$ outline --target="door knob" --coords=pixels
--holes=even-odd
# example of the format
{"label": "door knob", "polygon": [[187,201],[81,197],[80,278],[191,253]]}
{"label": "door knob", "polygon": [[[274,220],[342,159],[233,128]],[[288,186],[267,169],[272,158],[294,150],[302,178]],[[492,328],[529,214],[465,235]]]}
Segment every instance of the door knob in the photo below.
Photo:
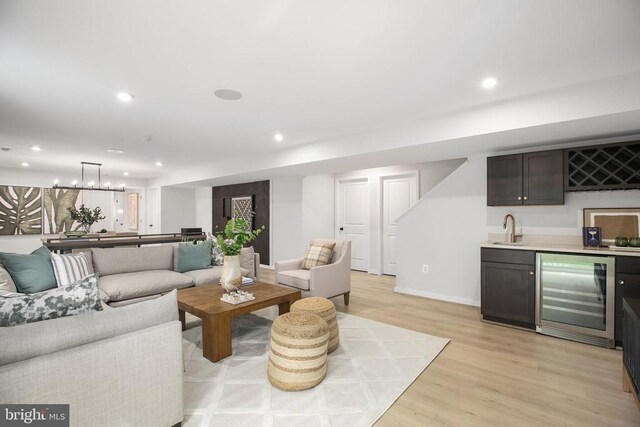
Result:
{"label": "door knob", "polygon": [[534,275],[534,273],[535,272],[531,271],[530,270],[529,275]]}
{"label": "door knob", "polygon": [[519,201],[523,199],[522,198],[521,196],[518,196],[518,199]]}
{"label": "door knob", "polygon": [[524,198],[523,198],[525,201],[528,200],[528,196],[524,196]]}
{"label": "door knob", "polygon": [[343,231],[344,229],[345,228],[341,227],[340,226],[339,231]]}
{"label": "door knob", "polygon": [[620,280],[619,283],[620,285],[624,285],[624,280]]}

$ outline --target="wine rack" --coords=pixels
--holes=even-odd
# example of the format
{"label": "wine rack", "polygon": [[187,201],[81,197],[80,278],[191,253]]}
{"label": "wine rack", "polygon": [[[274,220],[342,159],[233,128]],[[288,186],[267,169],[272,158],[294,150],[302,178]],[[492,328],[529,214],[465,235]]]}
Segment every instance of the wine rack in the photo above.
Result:
{"label": "wine rack", "polygon": [[615,190],[620,189],[640,189],[640,141],[631,142],[598,146],[574,148],[565,150],[566,170],[565,191]]}

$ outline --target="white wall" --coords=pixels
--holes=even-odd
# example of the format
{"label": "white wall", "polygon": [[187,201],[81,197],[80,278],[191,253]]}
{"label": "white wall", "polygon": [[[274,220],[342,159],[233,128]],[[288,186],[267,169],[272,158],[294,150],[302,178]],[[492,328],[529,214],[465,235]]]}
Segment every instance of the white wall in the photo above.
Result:
{"label": "white wall", "polygon": [[382,238],[381,221],[382,203],[381,178],[383,177],[410,171],[419,171],[419,192],[421,196],[425,194],[465,161],[463,159],[450,160],[409,165],[395,166],[361,170],[338,174],[335,177],[336,181],[346,179],[368,178],[370,209],[369,239],[370,243],[369,265],[368,272],[372,274],[381,274],[381,252]]}
{"label": "white wall", "polygon": [[161,187],[160,206],[161,206],[160,225],[161,233],[179,233],[183,227],[196,227],[196,221],[195,209],[196,203],[196,192],[194,188],[172,187]]}
{"label": "white wall", "polygon": [[[479,244],[487,240],[486,221],[486,177],[486,157],[471,158],[421,200],[398,221],[398,262],[395,291],[479,306],[480,296],[480,253]],[[422,274],[422,264],[429,264],[429,274]]]}
{"label": "white wall", "polygon": [[331,174],[325,175],[305,176],[302,181],[302,235],[301,239],[304,244],[315,238],[326,238],[330,239],[334,238],[335,232],[335,216],[334,212],[335,206],[335,176]]}
{"label": "white wall", "polygon": [[306,245],[302,237],[302,177],[278,177],[271,180],[271,207],[270,260],[272,265],[277,261],[299,257],[303,256]]}
{"label": "white wall", "polygon": [[212,232],[212,187],[195,188],[195,227],[200,227],[205,232]]}
{"label": "white wall", "polygon": [[[470,156],[468,161],[424,198],[400,219],[398,229],[398,270],[396,291],[467,304],[480,305],[480,244],[486,241],[489,233],[503,233],[502,224],[504,215],[510,212],[514,214],[518,230],[522,227],[525,242],[531,235],[558,235],[581,236],[582,218],[582,209],[590,207],[640,207],[640,190],[565,193],[565,205],[553,206],[530,206],[486,207],[486,155]],[[422,273],[422,264],[429,264],[429,274]]]}
{"label": "white wall", "polygon": [[[59,179],[61,185],[70,185],[73,180],[80,181],[79,174],[66,174],[2,167],[0,171],[0,185],[30,186],[48,188],[53,186],[54,179]],[[91,191],[83,191],[80,196],[82,201],[87,207],[94,208],[99,206],[106,218],[92,226],[92,231],[98,231],[104,229],[112,230],[116,229],[116,220],[114,199],[116,194],[121,195],[122,193]],[[44,235],[30,235],[28,236],[0,236],[0,252],[29,253],[41,246]],[[136,187],[143,189],[146,185],[146,180],[127,179],[127,188]],[[107,182],[111,180],[116,186],[121,181],[115,181],[106,175],[102,181]],[[85,183],[89,181],[85,178]]]}

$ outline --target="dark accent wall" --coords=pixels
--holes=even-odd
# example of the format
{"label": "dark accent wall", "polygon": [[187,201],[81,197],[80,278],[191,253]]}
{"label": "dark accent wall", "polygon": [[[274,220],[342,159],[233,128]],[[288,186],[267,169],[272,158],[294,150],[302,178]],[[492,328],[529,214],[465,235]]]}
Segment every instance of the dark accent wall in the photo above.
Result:
{"label": "dark accent wall", "polygon": [[255,240],[251,244],[260,255],[261,264],[270,264],[269,242],[270,236],[270,231],[269,227],[270,219],[270,180],[222,186],[212,187],[212,229],[214,234],[222,232],[228,220],[225,215],[224,206],[224,200],[235,197],[253,196],[254,200],[254,227],[257,228],[264,225],[265,227],[260,236]]}

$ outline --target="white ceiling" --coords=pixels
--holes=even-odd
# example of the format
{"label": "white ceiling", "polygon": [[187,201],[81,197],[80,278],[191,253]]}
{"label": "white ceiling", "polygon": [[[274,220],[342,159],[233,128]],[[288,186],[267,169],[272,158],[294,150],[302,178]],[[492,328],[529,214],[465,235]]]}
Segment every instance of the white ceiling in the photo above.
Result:
{"label": "white ceiling", "polygon": [[[193,168],[206,168],[227,159],[249,159],[257,168],[260,158],[289,157],[302,145],[316,146],[343,136],[371,134],[373,128],[418,119],[427,124],[435,116],[463,114],[502,103],[561,93],[568,89],[640,75],[640,2],[636,0],[470,0],[252,1],[192,0],[185,2],[158,0],[59,0],[52,2],[25,0],[0,1],[0,146],[13,148],[10,153],[0,152],[0,167],[18,167],[23,160],[40,170],[78,170],[80,161],[104,162],[104,173],[142,178],[170,175],[176,177]],[[602,107],[601,115],[640,110],[640,106],[619,105],[615,98]],[[237,89],[245,95],[238,101],[220,101],[212,93],[221,88]],[[490,93],[479,88],[480,79],[493,74],[501,81]],[[124,90],[133,93],[137,99],[125,106],[115,99],[115,93]],[[347,138],[360,152],[367,152],[367,139]],[[375,150],[383,152],[404,141],[390,141]],[[127,150],[123,156],[104,152],[109,147]],[[285,134],[285,141],[277,144],[272,137],[277,131]],[[43,152],[31,152],[31,145],[41,145]],[[158,159],[166,163],[161,169],[154,165]],[[153,137],[151,143],[140,140],[146,135]]]}

